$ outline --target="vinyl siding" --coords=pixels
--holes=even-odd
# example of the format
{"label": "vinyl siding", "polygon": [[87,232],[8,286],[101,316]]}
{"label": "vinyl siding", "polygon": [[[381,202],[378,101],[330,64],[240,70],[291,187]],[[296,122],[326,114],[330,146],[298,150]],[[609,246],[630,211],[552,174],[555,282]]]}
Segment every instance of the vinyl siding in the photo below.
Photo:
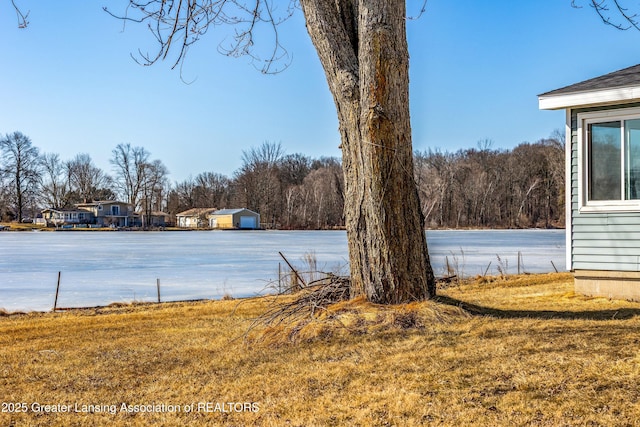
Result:
{"label": "vinyl siding", "polygon": [[215,216],[213,217],[217,219],[217,228],[225,229],[228,228],[232,228],[234,227],[233,220],[233,215],[213,215]]}
{"label": "vinyl siding", "polygon": [[636,271],[640,271],[640,212],[636,213],[623,212],[619,213],[579,212],[578,187],[578,129],[577,114],[584,112],[636,107],[640,105],[636,103],[623,106],[617,105],[596,108],[582,109],[575,109],[571,111],[571,227],[567,231],[571,236],[570,270]]}
{"label": "vinyl siding", "polygon": [[256,213],[247,209],[226,209],[217,212],[209,217],[214,218],[218,221],[216,227],[221,229],[234,228],[238,228],[241,223],[241,217],[250,216],[255,218],[256,223],[256,227],[259,227],[260,221],[260,216]]}

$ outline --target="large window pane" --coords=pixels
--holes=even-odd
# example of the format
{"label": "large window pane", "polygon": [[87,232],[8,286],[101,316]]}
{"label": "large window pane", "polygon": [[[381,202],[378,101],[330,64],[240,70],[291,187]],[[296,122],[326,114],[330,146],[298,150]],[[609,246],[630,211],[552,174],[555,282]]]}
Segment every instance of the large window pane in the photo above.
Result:
{"label": "large window pane", "polygon": [[640,199],[640,119],[625,120],[625,200],[631,200]]}
{"label": "large window pane", "polygon": [[589,148],[588,152],[589,160],[589,200],[599,201],[602,200],[621,200],[621,121],[610,122],[596,123],[589,125]]}

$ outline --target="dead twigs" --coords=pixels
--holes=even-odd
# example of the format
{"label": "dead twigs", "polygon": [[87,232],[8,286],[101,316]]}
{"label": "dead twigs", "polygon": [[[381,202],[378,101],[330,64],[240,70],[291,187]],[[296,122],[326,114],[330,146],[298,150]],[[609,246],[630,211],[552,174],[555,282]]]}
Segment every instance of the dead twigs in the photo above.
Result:
{"label": "dead twigs", "polygon": [[312,282],[298,294],[293,301],[282,304],[277,304],[257,319],[262,324],[267,326],[285,322],[288,319],[297,319],[308,316],[312,317],[318,310],[321,310],[337,302],[348,300],[350,295],[349,284],[349,278],[332,276]]}
{"label": "dead twigs", "polygon": [[324,310],[330,305],[342,301],[347,301],[350,297],[350,280],[346,277],[341,277],[330,274],[326,277],[312,282],[295,295],[293,300],[284,302],[279,298],[275,299],[271,306],[268,310],[253,321],[245,334],[245,339],[248,334],[258,326],[271,327],[289,325],[306,320],[311,321],[318,311]]}

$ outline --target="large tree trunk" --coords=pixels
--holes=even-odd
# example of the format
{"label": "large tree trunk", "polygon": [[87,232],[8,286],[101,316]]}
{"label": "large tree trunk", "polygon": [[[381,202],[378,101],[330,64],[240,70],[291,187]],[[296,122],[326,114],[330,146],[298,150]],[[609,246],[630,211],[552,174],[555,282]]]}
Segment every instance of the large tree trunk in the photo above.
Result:
{"label": "large tree trunk", "polygon": [[405,0],[301,0],[309,34],[321,60],[337,109],[341,133],[345,187],[345,211],[353,296],[365,294],[368,300],[377,303],[397,303],[428,298],[435,295],[435,282],[429,260],[417,188],[414,180],[408,90],[408,54],[405,25]]}

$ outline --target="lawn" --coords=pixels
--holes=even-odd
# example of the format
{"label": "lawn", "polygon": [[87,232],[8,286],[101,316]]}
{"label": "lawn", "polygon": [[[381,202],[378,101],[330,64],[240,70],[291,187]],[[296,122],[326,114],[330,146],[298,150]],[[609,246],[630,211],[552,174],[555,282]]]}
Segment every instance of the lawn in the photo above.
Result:
{"label": "lawn", "polygon": [[316,314],[314,321],[265,327],[252,321],[274,305],[274,298],[109,307],[57,313],[0,316],[0,425],[47,425],[56,426],[131,425],[344,426],[493,425],[635,425],[640,418],[640,303],[575,296],[569,274],[548,274],[477,280],[439,290],[439,300],[393,307],[374,306],[358,300],[340,303]]}

